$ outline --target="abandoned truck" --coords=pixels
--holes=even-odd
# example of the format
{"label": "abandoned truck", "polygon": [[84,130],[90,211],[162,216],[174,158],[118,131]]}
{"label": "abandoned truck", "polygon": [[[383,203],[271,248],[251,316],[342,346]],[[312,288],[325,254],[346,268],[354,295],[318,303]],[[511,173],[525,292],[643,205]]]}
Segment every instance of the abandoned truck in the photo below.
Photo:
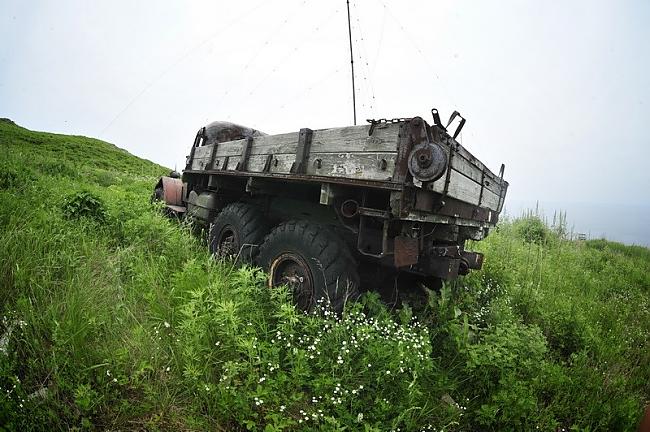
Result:
{"label": "abandoned truck", "polygon": [[[289,285],[298,307],[308,310],[321,298],[329,299],[333,307],[340,310],[346,301],[358,295],[360,271],[377,276],[378,281],[404,274],[429,286],[482,267],[483,255],[464,249],[466,240],[482,240],[495,225],[503,206],[508,184],[503,178],[504,165],[496,176],[456,140],[466,120],[456,111],[444,127],[435,108],[431,125],[421,117],[371,120],[365,125],[315,130],[305,128],[297,132],[274,135],[226,122],[214,122],[200,129],[191,148],[183,175],[160,178],[153,195],[165,201],[167,211],[187,217],[209,228],[208,240],[211,253],[259,265],[268,271],[270,286]],[[447,130],[452,124],[456,127],[453,133]]]}

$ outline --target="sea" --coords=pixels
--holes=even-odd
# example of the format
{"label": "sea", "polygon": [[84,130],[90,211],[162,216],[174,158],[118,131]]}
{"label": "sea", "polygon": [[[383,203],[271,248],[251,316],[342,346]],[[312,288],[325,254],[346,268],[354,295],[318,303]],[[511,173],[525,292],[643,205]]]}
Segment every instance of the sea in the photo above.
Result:
{"label": "sea", "polygon": [[506,201],[503,212],[510,217],[518,217],[530,211],[536,212],[550,224],[553,220],[553,214],[566,213],[567,229],[575,237],[579,234],[584,234],[587,239],[605,239],[631,245],[638,245],[650,248],[650,204],[615,204],[593,203],[548,202],[530,201]]}

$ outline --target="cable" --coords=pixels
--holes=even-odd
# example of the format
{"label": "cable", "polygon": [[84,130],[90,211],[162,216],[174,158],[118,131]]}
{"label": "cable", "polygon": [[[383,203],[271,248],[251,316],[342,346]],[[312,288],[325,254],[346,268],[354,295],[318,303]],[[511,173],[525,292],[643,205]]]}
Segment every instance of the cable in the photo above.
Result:
{"label": "cable", "polygon": [[107,124],[98,135],[100,138],[138,99],[152,87],[163,77],[197,50],[210,41],[231,27],[245,17],[256,11],[263,6],[267,6],[271,3],[263,0],[252,7],[236,17],[236,18],[223,27],[212,33],[200,42],[192,47],[184,54],[166,68],[155,78],[147,84],[132,98],[129,101]]}
{"label": "cable", "polygon": [[[299,44],[295,45],[293,49],[285,56],[280,59],[271,69],[271,71],[258,82],[252,89],[248,94],[252,96],[256,90],[272,75],[277,72],[278,68],[284,64],[287,60],[297,53],[300,48],[310,39],[306,38],[302,38]],[[337,9],[334,11],[318,24],[314,28],[314,33],[311,34],[318,33],[325,24],[334,16],[340,11]]]}
{"label": "cable", "polygon": [[[382,4],[385,9],[388,13],[393,19],[399,27],[413,47],[421,56],[425,61],[431,72],[436,79],[440,82],[440,78],[433,65],[430,61],[428,57],[424,54],[417,43],[411,35],[401,23],[397,17],[392,13],[390,9],[383,0],[376,0],[377,2]],[[453,104],[453,99],[449,93],[444,85],[442,85],[443,92],[446,94],[449,99]]]}
{"label": "cable", "polygon": [[[372,83],[368,61],[369,61],[369,56],[367,55],[367,51],[365,47],[365,40],[363,36],[363,33],[360,20],[360,14],[358,10],[358,6],[354,2],[354,6],[356,13],[356,21],[358,25],[360,43],[359,58],[363,68],[364,65],[366,73],[363,78],[363,82],[366,86],[366,90],[367,94],[371,97],[370,102],[370,109],[374,117],[376,117],[375,106],[375,100],[374,89]],[[366,60],[364,62],[364,56]]]}
{"label": "cable", "polygon": [[[285,18],[267,37],[262,44],[260,44],[259,48],[251,57],[245,64],[242,69],[242,74],[246,71],[259,55],[259,54],[265,50],[272,38],[276,36],[280,31],[289,21],[292,18],[296,15],[298,11],[302,9],[306,4],[308,0],[302,0],[298,8],[293,8],[293,12],[287,16]],[[216,98],[215,103],[215,107],[222,102],[224,98],[230,94],[232,87],[226,87],[226,89]]]}
{"label": "cable", "polygon": [[380,31],[380,35],[374,62],[373,63],[372,74],[373,72],[373,75],[377,65],[381,47],[383,40],[385,26],[386,18],[386,7],[384,6],[383,10],[382,21]]}
{"label": "cable", "polygon": [[321,84],[330,79],[335,74],[339,73],[340,69],[341,68],[337,67],[331,70],[326,74],[322,76],[317,80],[313,82],[308,87],[301,91],[296,93],[289,98],[284,99],[276,112],[277,113],[285,109],[287,104],[288,103],[298,98],[303,96],[317,87]]}

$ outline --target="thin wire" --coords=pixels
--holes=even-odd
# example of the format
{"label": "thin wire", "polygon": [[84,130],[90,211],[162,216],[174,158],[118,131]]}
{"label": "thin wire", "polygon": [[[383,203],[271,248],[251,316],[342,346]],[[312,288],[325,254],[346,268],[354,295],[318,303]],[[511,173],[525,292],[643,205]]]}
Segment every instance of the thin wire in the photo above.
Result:
{"label": "thin wire", "polygon": [[365,70],[366,72],[363,78],[363,82],[366,86],[366,90],[367,94],[371,97],[370,102],[370,109],[374,116],[377,116],[374,108],[375,102],[374,88],[373,88],[368,61],[369,57],[365,46],[365,40],[363,36],[363,33],[360,20],[360,15],[357,4],[354,4],[355,10],[357,12],[356,19],[358,26],[361,49],[359,51],[359,57],[362,64],[362,69],[365,65]]}
{"label": "thin wire", "polygon": [[380,35],[379,40],[377,46],[377,50],[374,59],[372,71],[373,75],[377,65],[381,47],[383,40],[384,33],[386,20],[386,10],[385,5],[383,9],[382,21],[380,31]]}
{"label": "thin wire", "polygon": [[[262,52],[266,50],[269,43],[288,23],[297,13],[300,10],[307,4],[307,0],[303,0],[300,4],[298,8],[293,8],[292,13],[285,17],[285,18],[277,27],[272,30],[263,43],[259,45],[259,49],[255,52],[245,64],[242,69],[242,73],[246,71]],[[216,98],[215,105],[220,104],[226,96],[228,96],[233,88],[229,86]]]}
{"label": "thin wire", "polygon": [[347,7],[347,13],[348,23],[349,37],[350,57],[351,69],[352,91],[353,115],[354,125],[358,124],[357,123],[356,118],[356,105],[355,84],[354,63],[353,54],[352,37],[349,0],[346,1]]}
{"label": "thin wire", "polygon": [[323,75],[317,80],[301,91],[296,93],[289,98],[284,99],[281,104],[279,108],[276,112],[281,111],[285,109],[287,104],[292,101],[298,98],[303,96],[318,87],[340,71],[340,67],[333,68],[335,69],[330,69],[327,74]]}
{"label": "thin wire", "polygon": [[[288,54],[281,59],[272,67],[270,72],[259,81],[252,89],[249,93],[249,96],[254,94],[255,91],[272,75],[289,59],[295,55],[298,51],[303,46],[311,39],[307,38],[301,38],[300,43],[294,46],[292,50],[290,50]],[[316,26],[312,35],[319,32],[325,24],[329,22],[329,20],[339,12],[338,8],[334,11],[318,24]]]}
{"label": "thin wire", "polygon": [[[381,3],[390,16],[394,19],[400,29],[406,36],[408,40],[424,60],[426,64],[429,68],[434,77],[440,82],[440,78],[433,65],[427,56],[423,52],[415,40],[411,35],[401,23],[397,17],[392,13],[390,9],[383,0],[375,0],[380,3]],[[453,104],[453,99],[449,93],[444,85],[440,86],[449,99]]]}
{"label": "thin wire", "polygon": [[161,73],[142,88],[107,124],[98,135],[100,138],[135,102],[168,73],[179,64],[185,60],[196,51],[200,48],[244,18],[255,12],[263,6],[266,6],[271,3],[263,0],[252,7],[236,17],[236,18],[209,35],[200,42],[192,47],[184,54],[166,68]]}

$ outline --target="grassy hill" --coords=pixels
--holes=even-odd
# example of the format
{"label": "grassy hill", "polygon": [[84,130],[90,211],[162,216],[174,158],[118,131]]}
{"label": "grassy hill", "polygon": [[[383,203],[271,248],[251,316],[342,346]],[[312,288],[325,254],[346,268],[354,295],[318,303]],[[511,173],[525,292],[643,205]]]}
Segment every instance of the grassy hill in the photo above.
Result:
{"label": "grassy hill", "polygon": [[152,184],[166,169],[96,139],[29,131],[3,119],[0,130],[0,430],[328,430],[402,431],[545,430],[634,430],[644,404],[650,400],[650,250],[603,241],[571,242],[533,217],[503,222],[486,240],[474,246],[487,254],[485,269],[431,294],[424,307],[387,311],[372,293],[350,308],[341,320],[327,311],[312,315],[297,313],[282,290],[267,290],[261,272],[214,261],[188,227],[163,218],[149,202]]}

